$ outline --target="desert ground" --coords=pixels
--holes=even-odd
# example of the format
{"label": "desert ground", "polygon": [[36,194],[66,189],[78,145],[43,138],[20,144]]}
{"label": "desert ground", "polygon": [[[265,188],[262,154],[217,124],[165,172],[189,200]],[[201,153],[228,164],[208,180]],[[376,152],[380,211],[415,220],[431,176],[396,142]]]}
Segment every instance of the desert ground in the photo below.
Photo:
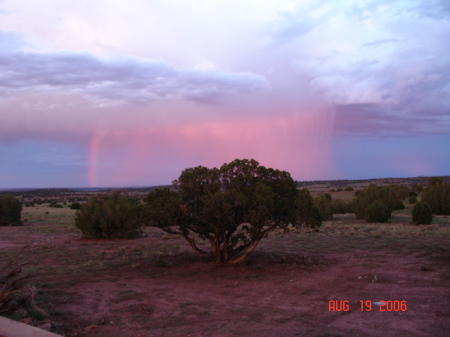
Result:
{"label": "desert ground", "polygon": [[[122,337],[155,336],[291,336],[450,336],[450,217],[436,216],[431,225],[412,225],[411,220],[411,206],[405,201],[406,209],[394,212],[388,224],[368,224],[355,218],[353,214],[335,215],[333,220],[324,222],[318,233],[303,229],[274,232],[264,239],[245,262],[236,265],[216,266],[208,261],[202,261],[193,254],[182,237],[167,234],[155,228],[145,228],[143,238],[131,240],[84,240],[74,225],[75,211],[66,207],[59,209],[50,207],[46,204],[23,208],[22,219],[28,219],[22,227],[0,227],[0,263],[8,261],[25,245],[29,244],[19,257],[22,262],[34,257],[22,272],[32,275],[27,282],[38,290],[38,306],[49,315],[36,314],[32,317],[12,317],[36,326],[51,322],[52,331],[63,336]],[[329,301],[348,301],[348,311],[329,311]],[[333,193],[333,198],[352,198],[353,192]],[[372,304],[372,311],[361,310],[361,300]],[[390,305],[403,300],[404,307]],[[393,301],[388,305],[376,305],[382,301]]]}

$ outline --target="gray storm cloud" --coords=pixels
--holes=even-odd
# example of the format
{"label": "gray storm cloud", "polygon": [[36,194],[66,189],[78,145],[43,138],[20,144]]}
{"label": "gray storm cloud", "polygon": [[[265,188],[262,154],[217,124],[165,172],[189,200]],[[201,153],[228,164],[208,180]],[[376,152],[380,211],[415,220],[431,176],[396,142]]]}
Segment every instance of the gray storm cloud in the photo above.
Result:
{"label": "gray storm cloud", "polygon": [[5,95],[24,91],[41,92],[66,91],[131,104],[145,104],[156,100],[175,99],[184,99],[204,103],[218,103],[223,96],[244,94],[269,88],[269,82],[263,76],[246,72],[229,72],[217,69],[198,69],[194,68],[182,69],[161,61],[132,59],[111,61],[102,59],[86,54],[62,54],[13,53],[0,55],[0,94]]}

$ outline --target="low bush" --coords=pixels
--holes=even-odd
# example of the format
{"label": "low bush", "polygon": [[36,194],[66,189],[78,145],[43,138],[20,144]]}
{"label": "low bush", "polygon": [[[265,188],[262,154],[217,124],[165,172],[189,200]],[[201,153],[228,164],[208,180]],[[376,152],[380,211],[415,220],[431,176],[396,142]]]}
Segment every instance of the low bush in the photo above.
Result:
{"label": "low bush", "polygon": [[435,179],[436,182],[428,186],[423,192],[422,201],[427,203],[431,208],[433,214],[440,215],[450,215],[450,184],[439,182],[439,179]]}
{"label": "low bush", "polygon": [[400,210],[405,209],[405,206],[401,200],[395,199],[391,199],[388,203],[388,207],[392,210]]}
{"label": "low bush", "polygon": [[72,203],[70,206],[70,208],[73,209],[79,210],[81,207],[80,203],[76,202]]}
{"label": "low bush", "polygon": [[427,203],[419,201],[420,202],[417,202],[412,211],[412,219],[415,224],[431,224],[432,220],[432,210],[430,206]]}
{"label": "low bush", "polygon": [[417,197],[415,196],[410,196],[408,200],[409,204],[415,204],[417,201]]}
{"label": "low bush", "polygon": [[333,210],[332,206],[331,197],[329,194],[325,194],[319,193],[315,199],[314,197],[314,205],[317,209],[319,211],[320,217],[322,221],[332,220],[333,218]]}
{"label": "low bush", "polygon": [[0,195],[0,226],[16,226],[24,224],[21,221],[22,204],[19,200],[15,198],[10,194],[6,194],[4,195]]}
{"label": "low bush", "polygon": [[365,214],[365,220],[370,223],[379,222],[384,223],[388,221],[391,215],[389,209],[383,202],[379,200],[376,200],[370,204],[366,209]]}
{"label": "low bush", "polygon": [[344,200],[340,199],[334,199],[336,200],[332,200],[332,213],[335,214],[342,214],[351,213],[353,212],[349,209],[349,205]]}
{"label": "low bush", "polygon": [[117,190],[107,193],[99,193],[92,198],[86,203],[82,205],[80,209],[76,213],[75,224],[78,229],[80,229],[84,237],[89,238],[103,238],[107,239],[118,238],[137,238],[141,233],[141,206],[138,200],[130,195]]}
{"label": "low bush", "polygon": [[354,188],[352,186],[348,186],[344,188],[344,191],[354,191]]}

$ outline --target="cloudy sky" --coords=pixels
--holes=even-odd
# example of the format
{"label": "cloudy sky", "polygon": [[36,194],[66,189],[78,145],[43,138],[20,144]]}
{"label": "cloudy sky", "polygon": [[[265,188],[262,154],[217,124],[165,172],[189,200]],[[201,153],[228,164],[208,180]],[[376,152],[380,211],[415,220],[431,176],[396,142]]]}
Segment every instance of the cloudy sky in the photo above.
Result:
{"label": "cloudy sky", "polygon": [[170,184],[184,168],[198,166],[217,167],[236,158],[252,158],[269,167],[287,170],[298,180],[450,175],[450,2],[446,0],[276,0],[38,0],[0,0],[0,188],[41,187],[143,186]]}

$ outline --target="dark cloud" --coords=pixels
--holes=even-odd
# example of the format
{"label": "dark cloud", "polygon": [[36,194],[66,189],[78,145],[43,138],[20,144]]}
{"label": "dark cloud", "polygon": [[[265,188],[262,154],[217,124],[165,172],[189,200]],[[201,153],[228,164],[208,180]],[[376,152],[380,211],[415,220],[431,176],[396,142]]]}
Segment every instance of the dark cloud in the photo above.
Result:
{"label": "dark cloud", "polygon": [[401,136],[439,134],[447,135],[450,128],[450,115],[444,116],[421,113],[411,114],[408,107],[403,106],[368,104],[348,104],[346,105],[337,105],[336,109],[334,129],[337,135],[350,135],[383,137],[390,136]]}
{"label": "dark cloud", "polygon": [[214,69],[201,70],[197,69],[182,69],[161,61],[149,60],[144,61],[132,59],[111,61],[98,58],[88,54],[47,54],[25,53],[0,54],[0,94],[12,93],[22,91],[46,92],[53,91],[68,91],[113,100],[129,103],[147,103],[155,100],[176,99],[186,99],[204,103],[217,103],[223,96],[243,94],[268,88],[269,84],[265,78],[259,75],[251,73],[237,73]]}

